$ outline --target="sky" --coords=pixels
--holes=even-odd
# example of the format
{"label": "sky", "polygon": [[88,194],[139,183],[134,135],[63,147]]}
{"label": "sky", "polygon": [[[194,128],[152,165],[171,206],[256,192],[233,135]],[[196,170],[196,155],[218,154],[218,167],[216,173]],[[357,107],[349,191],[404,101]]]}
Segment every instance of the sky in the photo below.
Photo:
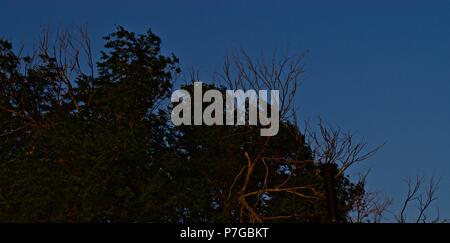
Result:
{"label": "sky", "polygon": [[450,127],[450,2],[433,0],[425,1],[254,1],[205,1],[196,0],[188,1],[119,1],[115,0],[103,1],[56,1],[42,0],[38,1],[0,0],[0,36],[10,40],[17,45],[32,46],[43,29],[87,25],[96,50],[100,50],[102,44],[101,37],[113,31],[116,25],[121,25],[132,31],[143,32],[149,29],[161,37],[164,52],[173,53],[178,57],[184,70],[193,68],[199,72],[204,82],[208,82],[214,72],[219,70],[227,53],[236,48],[243,48],[253,55],[270,55],[274,52],[288,50],[293,53],[308,51],[303,63],[305,72],[296,102],[300,120],[315,120],[319,116],[327,123],[358,134],[371,146],[387,143],[375,156],[354,168],[351,173],[363,172],[369,169],[368,186],[370,190],[381,191],[394,198],[393,212],[407,190],[404,180],[409,177],[435,175],[441,179],[437,203],[442,217],[450,218]]}

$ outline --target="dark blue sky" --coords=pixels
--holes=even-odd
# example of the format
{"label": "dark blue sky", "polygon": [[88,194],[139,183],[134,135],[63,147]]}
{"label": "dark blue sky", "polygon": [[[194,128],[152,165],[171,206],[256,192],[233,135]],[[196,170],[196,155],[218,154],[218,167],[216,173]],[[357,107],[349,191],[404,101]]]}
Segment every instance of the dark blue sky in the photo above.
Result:
{"label": "dark blue sky", "polygon": [[0,35],[18,43],[30,45],[44,27],[56,28],[60,26],[87,24],[97,49],[103,44],[99,38],[114,30],[114,25],[118,24],[137,32],[142,32],[149,28],[162,37],[164,51],[173,52],[179,57],[184,68],[194,67],[199,70],[204,80],[208,81],[212,72],[220,68],[224,55],[234,47],[242,47],[254,54],[264,53],[268,55],[277,50],[283,50],[288,46],[291,51],[309,50],[305,63],[306,72],[297,103],[300,109],[300,119],[313,119],[320,115],[327,122],[358,133],[372,145],[388,142],[377,155],[357,168],[361,171],[371,168],[369,189],[384,191],[398,201],[406,189],[402,180],[409,176],[435,174],[442,177],[438,203],[442,215],[450,219],[450,159],[448,154],[450,138],[450,1],[369,1],[291,1],[117,1],[113,0],[107,1],[38,1],[0,0]]}

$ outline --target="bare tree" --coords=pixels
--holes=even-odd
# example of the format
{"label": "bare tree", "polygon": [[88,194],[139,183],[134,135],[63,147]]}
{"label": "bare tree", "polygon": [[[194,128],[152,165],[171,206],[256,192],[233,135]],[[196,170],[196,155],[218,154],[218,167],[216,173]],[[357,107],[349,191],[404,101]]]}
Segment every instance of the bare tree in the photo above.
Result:
{"label": "bare tree", "polygon": [[[217,81],[221,83],[225,83],[229,89],[279,90],[280,94],[280,118],[285,121],[292,121],[295,113],[294,102],[303,71],[301,63],[305,53],[291,56],[285,55],[278,59],[275,54],[268,63],[262,59],[256,60],[249,56],[243,49],[239,51],[234,51],[231,56],[225,59],[222,72],[216,75]],[[251,197],[259,199],[263,194],[286,193],[298,196],[304,198],[313,199],[321,197],[321,193],[316,191],[315,185],[305,185],[292,187],[288,186],[289,176],[285,181],[275,185],[269,183],[271,171],[269,171],[268,161],[276,162],[277,161],[290,164],[294,164],[299,167],[306,163],[310,163],[313,161],[300,161],[288,160],[285,158],[275,158],[266,156],[266,152],[272,137],[266,137],[260,145],[258,153],[252,156],[249,152],[245,152],[246,164],[240,168],[228,190],[227,200],[233,200],[234,197],[240,206],[240,219],[243,223],[245,219],[251,222],[262,222],[266,220],[281,219],[285,219],[293,217],[293,215],[264,215],[258,212],[257,206],[249,203]],[[257,178],[256,181],[263,181],[263,185],[256,191],[251,190],[250,184],[253,183],[255,171],[259,166],[265,171],[264,178]]]}
{"label": "bare tree", "polygon": [[[394,200],[388,197],[384,194],[380,192],[364,192],[354,203],[352,212],[349,215],[350,222],[363,223],[397,222],[398,223],[433,223],[446,222],[446,220],[440,218],[439,210],[437,207],[437,211],[432,218],[430,215],[430,210],[432,205],[438,198],[437,193],[439,182],[433,175],[427,183],[424,176],[413,179],[409,178],[405,180],[407,187],[406,194],[401,202],[397,213],[393,213],[391,210]],[[360,183],[365,184],[365,175]],[[389,216],[393,214],[393,218]]]}
{"label": "bare tree", "polygon": [[[58,29],[52,42],[50,31],[44,30],[39,40],[38,47],[38,55],[41,61],[48,62],[52,65],[56,65],[54,69],[58,71],[58,77],[61,83],[59,89],[58,97],[62,97],[66,94],[68,95],[77,111],[80,111],[79,103],[73,93],[73,83],[74,78],[82,76],[87,76],[94,81],[95,66],[91,43],[86,26],[82,26],[75,29]],[[91,102],[89,100],[87,106]]]}
{"label": "bare tree", "polygon": [[330,163],[338,165],[339,169],[337,176],[341,175],[350,167],[356,163],[366,160],[374,155],[384,144],[378,146],[372,149],[368,149],[366,142],[362,140],[358,141],[355,141],[355,134],[343,131],[339,128],[335,128],[325,125],[319,117],[318,131],[314,131],[308,124],[305,124],[305,132],[307,139],[307,143],[311,146],[316,163],[325,164]]}
{"label": "bare tree", "polygon": [[[426,185],[423,177],[417,177],[413,180],[414,179],[409,178],[405,181],[407,185],[407,192],[405,198],[402,203],[401,207],[398,214],[394,216],[396,222],[401,223],[413,222],[414,223],[433,223],[442,222],[441,218],[440,220],[439,210],[437,210],[436,216],[430,219],[429,211],[431,206],[438,198],[436,194],[438,189],[439,184],[439,180],[436,179],[434,175],[430,179]],[[408,211],[411,207],[415,207],[417,213],[410,219],[407,218]]]}
{"label": "bare tree", "polygon": [[246,90],[250,89],[259,90],[279,90],[280,94],[280,118],[284,120],[294,119],[295,109],[295,99],[299,86],[302,81],[302,75],[304,71],[302,64],[306,51],[295,55],[284,54],[280,57],[273,53],[271,60],[267,62],[264,58],[256,59],[252,58],[246,51],[242,49],[238,51],[233,51],[231,55],[225,58],[222,72],[216,73],[216,77],[219,82],[227,84],[228,88],[233,89],[242,89]]}
{"label": "bare tree", "polygon": [[[365,142],[354,142],[353,134],[343,133],[340,129],[334,130],[320,122],[318,134],[308,130],[305,137],[309,138],[309,145],[313,146],[314,160],[299,161],[289,158],[282,158],[266,157],[265,153],[272,137],[267,137],[260,145],[259,152],[252,157],[249,152],[245,152],[246,164],[239,169],[228,191],[227,199],[231,200],[235,197],[240,206],[240,219],[242,223],[246,219],[251,222],[262,222],[266,220],[283,219],[290,219],[296,215],[263,215],[257,210],[257,206],[249,203],[251,197],[259,198],[266,194],[285,193],[309,200],[318,200],[324,197],[324,193],[318,190],[318,185],[301,185],[289,186],[290,176],[284,181],[275,185],[270,183],[270,173],[267,161],[284,163],[297,168],[301,168],[309,163],[334,163],[339,165],[339,176],[353,164],[366,159],[375,154],[380,147],[367,151]],[[225,59],[222,73],[216,75],[219,82],[227,84],[229,89],[258,89],[280,90],[280,119],[291,124],[297,124],[296,119],[295,98],[302,79],[303,69],[302,63],[305,53],[294,55],[285,55],[278,59],[275,54],[270,61],[256,60],[249,56],[244,50],[232,53],[231,57]],[[304,135],[300,133],[300,129],[297,125],[292,131],[299,145],[304,145]],[[255,191],[249,189],[253,180],[263,181],[263,185]],[[264,178],[254,178],[256,168],[261,168],[265,170]]]}
{"label": "bare tree", "polygon": [[[48,91],[49,96],[55,101],[53,105],[60,106],[67,102],[67,97],[74,107],[74,111],[79,111],[80,102],[78,102],[74,94],[73,82],[75,77],[85,75],[93,77],[94,73],[94,64],[90,39],[88,37],[86,27],[81,27],[76,30],[58,30],[53,37],[48,30],[43,30],[37,44],[38,48],[28,55],[22,57],[23,51],[23,47],[19,52],[17,57],[18,61],[17,71],[25,74],[31,71],[38,71],[42,67],[46,67],[49,71],[54,72],[56,77],[52,80],[52,84]],[[23,105],[23,96],[18,92],[16,87],[5,85],[5,97],[8,101],[0,105],[0,109],[19,118],[23,121],[24,125],[22,126],[9,129],[0,135],[3,136],[11,134],[30,127],[37,127],[49,125],[39,121],[39,117],[45,113],[36,106],[33,110],[24,110]],[[33,85],[29,82],[24,82],[23,85]],[[82,71],[88,69],[88,72]]]}

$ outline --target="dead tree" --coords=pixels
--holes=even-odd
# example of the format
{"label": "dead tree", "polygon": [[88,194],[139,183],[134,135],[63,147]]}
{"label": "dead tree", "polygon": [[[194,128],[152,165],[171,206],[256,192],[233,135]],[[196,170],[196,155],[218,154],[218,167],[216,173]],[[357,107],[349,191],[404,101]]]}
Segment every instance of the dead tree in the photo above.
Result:
{"label": "dead tree", "polygon": [[305,124],[305,131],[308,144],[311,146],[316,162],[322,164],[337,164],[339,169],[339,170],[336,176],[341,176],[350,167],[356,163],[366,160],[374,155],[383,145],[380,145],[372,149],[367,149],[367,143],[363,140],[356,141],[355,134],[342,131],[342,128],[335,128],[325,125],[323,121],[319,118],[318,131],[314,131],[308,124]]}
{"label": "dead tree", "polygon": [[[38,42],[38,53],[34,53],[33,57],[37,56],[41,57],[37,59],[33,58],[33,59],[44,63],[48,65],[52,65],[57,72],[58,78],[60,82],[60,86],[58,88],[58,97],[60,98],[66,95],[69,96],[77,112],[80,112],[80,103],[76,98],[73,91],[74,90],[73,83],[75,78],[84,76],[89,77],[93,82],[95,73],[95,65],[91,43],[86,26],[73,29],[58,29],[52,39],[50,31],[44,30]],[[91,99],[87,102],[89,106]],[[95,84],[91,83],[92,87]]]}
{"label": "dead tree", "polygon": [[[231,200],[235,197],[240,207],[240,221],[259,222],[278,219],[282,220],[292,218],[296,215],[265,215],[257,211],[257,206],[249,203],[251,197],[258,198],[265,194],[286,193],[310,200],[318,200],[324,197],[324,193],[318,190],[318,185],[305,185],[287,186],[290,176],[283,182],[276,185],[270,185],[270,173],[267,161],[279,161],[299,168],[309,163],[322,164],[333,163],[339,166],[338,176],[342,175],[353,164],[366,159],[373,155],[380,147],[367,151],[365,142],[355,142],[352,134],[347,134],[327,127],[320,121],[318,134],[308,129],[305,134],[301,133],[299,127],[295,127],[292,131],[299,144],[305,143],[304,136],[308,137],[309,145],[313,147],[314,160],[301,161],[285,158],[266,157],[265,152],[270,143],[271,137],[266,137],[260,145],[258,154],[251,156],[249,152],[245,152],[246,164],[239,169],[228,191],[227,199]],[[254,59],[244,51],[237,51],[225,60],[222,72],[217,75],[219,83],[226,83],[229,89],[280,90],[280,119],[290,124],[296,124],[295,100],[299,85],[302,81],[303,68],[302,61],[305,54],[293,55],[285,55],[278,59],[276,54],[268,62]],[[257,168],[261,168],[265,171],[264,178],[259,178],[263,183],[262,187],[255,191],[249,189],[251,183],[255,183],[254,173]]]}
{"label": "dead tree", "polygon": [[[75,96],[73,84],[76,77],[85,76],[90,76],[93,81],[95,66],[92,51],[91,43],[85,27],[81,27],[75,30],[58,30],[55,35],[51,35],[48,30],[44,30],[36,44],[37,48],[27,55],[23,55],[23,47],[19,52],[17,56],[17,73],[24,74],[31,72],[38,73],[43,69],[52,73],[51,80],[46,81],[50,83],[48,93],[52,101],[53,105],[60,107],[68,103],[72,104],[75,112],[80,111],[80,103]],[[4,90],[4,95],[3,99],[8,102],[0,103],[0,110],[21,119],[21,126],[8,129],[0,134],[0,137],[12,134],[27,129],[35,127],[45,127],[49,125],[43,122],[41,118],[46,112],[37,107],[32,110],[23,108],[23,94],[19,94],[17,86],[9,85],[1,85]],[[29,89],[31,93],[35,86],[39,85],[36,80],[27,80],[20,83],[24,90]],[[20,78],[24,78],[28,75],[20,75]]]}
{"label": "dead tree", "polygon": [[[401,207],[398,214],[394,215],[396,222],[401,223],[406,223],[410,222],[415,223],[432,223],[445,222],[440,217],[438,208],[435,216],[431,218],[430,215],[430,209],[432,205],[438,198],[436,194],[438,189],[439,184],[439,180],[436,179],[434,175],[429,179],[428,184],[425,184],[424,177],[417,177],[413,180],[414,179],[409,178],[405,181],[407,185],[407,192],[405,197],[402,202]],[[416,208],[416,214],[408,213],[412,206]],[[409,214],[411,218],[407,218]]]}

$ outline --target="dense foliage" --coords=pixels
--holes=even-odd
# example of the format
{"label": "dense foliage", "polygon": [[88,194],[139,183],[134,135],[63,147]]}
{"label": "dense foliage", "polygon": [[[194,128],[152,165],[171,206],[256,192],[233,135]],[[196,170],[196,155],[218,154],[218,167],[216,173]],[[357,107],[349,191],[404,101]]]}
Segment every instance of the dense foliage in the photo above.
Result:
{"label": "dense foliage", "polygon": [[[313,154],[300,131],[288,121],[283,121],[279,134],[271,138],[259,136],[259,128],[247,126],[185,126],[175,127],[169,122],[171,105],[166,101],[171,93],[174,76],[179,73],[178,60],[175,56],[165,56],[160,52],[160,38],[151,32],[139,35],[120,27],[105,39],[105,48],[96,66],[96,74],[88,75],[84,73],[68,75],[67,68],[58,60],[58,56],[43,52],[34,57],[21,57],[14,52],[12,44],[5,40],[0,40],[0,222],[244,222],[253,221],[255,213],[265,221],[324,222],[327,218],[323,187],[318,165],[313,160]],[[361,185],[351,183],[347,177],[339,176],[337,188],[342,221],[350,209],[355,198],[363,192]],[[249,158],[259,162],[246,185],[245,175]]]}

